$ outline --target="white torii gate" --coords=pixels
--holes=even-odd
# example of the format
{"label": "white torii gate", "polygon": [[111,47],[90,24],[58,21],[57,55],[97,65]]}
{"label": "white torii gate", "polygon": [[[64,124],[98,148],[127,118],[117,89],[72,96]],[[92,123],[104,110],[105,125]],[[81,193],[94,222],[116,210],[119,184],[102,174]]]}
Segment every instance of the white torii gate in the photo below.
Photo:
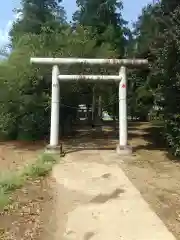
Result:
{"label": "white torii gate", "polygon": [[[127,87],[126,70],[126,66],[139,66],[148,64],[148,60],[144,59],[94,59],[72,58],[31,58],[30,61],[31,63],[52,65],[52,87],[51,110],[51,117],[50,136],[50,140],[49,149],[58,149],[59,139],[59,119],[60,87],[59,81],[74,81],[78,80],[95,82],[93,81],[101,81],[105,82],[110,81],[114,81],[119,82],[119,143],[117,147],[117,153],[124,155],[129,154],[132,152],[130,147],[128,146],[127,139],[127,99],[126,101],[127,95]],[[72,64],[78,64],[101,65],[115,65],[120,67],[119,74],[114,76],[112,75],[60,75],[58,65],[70,65]]]}

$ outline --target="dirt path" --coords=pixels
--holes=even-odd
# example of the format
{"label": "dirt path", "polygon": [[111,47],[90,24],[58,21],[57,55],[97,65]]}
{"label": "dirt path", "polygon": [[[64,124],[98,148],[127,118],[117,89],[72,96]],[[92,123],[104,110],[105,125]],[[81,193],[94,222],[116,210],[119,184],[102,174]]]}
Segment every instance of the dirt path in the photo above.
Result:
{"label": "dirt path", "polygon": [[144,200],[139,192],[132,184],[121,169],[121,162],[119,156],[113,151],[87,150],[68,154],[61,163],[54,168],[53,175],[56,180],[58,185],[59,199],[57,203],[56,217],[57,228],[53,237],[54,240],[103,240],[113,239],[132,240],[136,239],[141,240],[150,240],[154,239],[163,240],[176,240],[173,236],[167,229],[163,223]]}

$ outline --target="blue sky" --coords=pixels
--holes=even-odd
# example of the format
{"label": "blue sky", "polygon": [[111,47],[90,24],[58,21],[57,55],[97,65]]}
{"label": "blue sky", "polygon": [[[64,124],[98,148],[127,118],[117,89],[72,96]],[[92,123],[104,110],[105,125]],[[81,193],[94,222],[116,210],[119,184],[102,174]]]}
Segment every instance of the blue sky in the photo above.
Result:
{"label": "blue sky", "polygon": [[[0,45],[6,44],[8,41],[8,32],[11,26],[13,21],[16,17],[13,11],[14,8],[18,8],[20,5],[20,0],[7,0],[3,1],[3,7],[0,8]],[[142,7],[151,2],[151,0],[124,0],[124,6],[123,15],[125,19],[131,23],[131,22],[136,20],[138,16],[141,12]],[[75,11],[76,7],[76,0],[63,0],[63,4],[67,12],[68,19],[70,19],[73,12]]]}

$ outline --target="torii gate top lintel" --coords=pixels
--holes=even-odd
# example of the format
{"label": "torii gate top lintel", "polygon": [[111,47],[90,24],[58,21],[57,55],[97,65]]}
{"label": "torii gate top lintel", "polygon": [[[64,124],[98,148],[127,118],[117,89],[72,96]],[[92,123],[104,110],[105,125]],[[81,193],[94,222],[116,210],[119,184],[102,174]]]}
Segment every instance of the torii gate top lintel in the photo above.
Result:
{"label": "torii gate top lintel", "polygon": [[48,58],[34,57],[30,59],[31,64],[32,63],[41,64],[58,65],[76,64],[80,64],[99,65],[109,65],[128,66],[137,66],[148,65],[148,60],[146,59],[106,59],[101,59],[93,58],[95,59],[87,58]]}

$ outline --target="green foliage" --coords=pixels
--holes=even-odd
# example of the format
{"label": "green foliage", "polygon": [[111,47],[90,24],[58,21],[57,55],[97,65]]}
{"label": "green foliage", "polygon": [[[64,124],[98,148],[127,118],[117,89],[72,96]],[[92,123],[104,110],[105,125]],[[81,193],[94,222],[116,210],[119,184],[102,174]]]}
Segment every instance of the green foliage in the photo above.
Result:
{"label": "green foliage", "polygon": [[[179,156],[180,154],[180,133],[179,129],[180,123],[180,105],[177,103],[180,98],[180,79],[179,74],[180,66],[179,62],[180,54],[180,32],[178,23],[180,15],[180,6],[178,1],[172,1],[164,0],[155,4],[149,5],[144,9],[135,26],[135,37],[134,46],[135,46],[133,54],[137,56],[145,57],[149,59],[150,65],[149,72],[144,72],[135,73],[136,82],[132,99],[140,99],[141,107],[140,111],[142,112],[145,107],[149,106],[148,112],[154,114],[163,118],[163,135],[171,149],[174,155]],[[134,104],[134,109],[138,110],[138,104]],[[155,106],[159,110],[153,110]]]}
{"label": "green foliage", "polygon": [[49,31],[56,30],[60,30],[62,26],[62,24],[65,24],[66,20],[65,12],[63,8],[60,4],[62,0],[42,0],[38,1],[34,0],[21,0],[21,9],[16,10],[18,15],[19,15],[18,19],[14,22],[13,26],[10,32],[10,34],[13,45],[17,43],[21,36],[25,34],[25,33],[40,34],[44,28],[48,33]]}
{"label": "green foliage", "polygon": [[[31,140],[44,139],[49,134],[50,116],[51,80],[51,69],[44,66],[36,66],[30,65],[30,57],[34,56],[55,57],[70,57],[111,58],[123,55],[125,40],[125,26],[120,12],[116,13],[117,8],[121,11],[122,5],[113,0],[106,4],[99,6],[96,2],[92,3],[92,10],[87,4],[88,10],[87,15],[80,16],[81,12],[83,6],[78,3],[79,9],[79,18],[77,18],[75,26],[68,25],[66,22],[66,15],[60,1],[56,0],[42,0],[38,1],[32,0],[21,0],[20,17],[14,23],[10,32],[11,42],[11,52],[7,59],[3,60],[0,64],[0,138],[5,139],[27,139]],[[92,101],[92,94],[93,84],[74,83],[69,85],[61,83],[61,118],[60,123],[62,129],[66,128],[65,123],[70,119],[74,119],[76,115],[76,109],[78,105],[84,102],[90,105]],[[85,66],[62,66],[60,70],[62,74],[73,73],[101,73],[111,73],[115,70],[95,67],[92,70]],[[106,103],[116,88],[110,86],[108,90],[101,86],[97,85],[95,91],[102,91]],[[88,14],[94,11],[93,16],[97,10],[101,12],[98,21],[100,28],[97,25],[97,21],[92,19],[91,25],[87,21],[89,18]],[[104,24],[105,17],[103,12],[105,9],[108,16],[108,21]],[[71,106],[65,109],[64,105]]]}
{"label": "green foliage", "polygon": [[[76,26],[78,23],[84,27],[91,27],[91,38],[95,38],[95,46],[100,48],[99,54],[96,56],[107,58],[118,58],[121,57],[122,59],[126,52],[127,45],[128,39],[131,35],[127,27],[127,22],[123,19],[122,15],[122,11],[123,7],[122,1],[112,0],[107,1],[103,0],[77,0],[77,4],[78,8],[73,17],[73,24]],[[103,96],[103,101],[104,109],[114,114],[114,115],[118,115],[118,103],[117,85],[111,84],[108,85],[108,88],[98,84],[96,84],[96,94],[101,93]],[[113,50],[111,54],[104,54],[106,48],[109,48]],[[118,69],[116,69],[113,73],[117,74]],[[103,72],[101,69],[95,73]]]}
{"label": "green foliage", "polygon": [[[77,26],[73,32],[70,27],[59,32],[53,32],[51,33],[43,32],[39,35],[35,34],[25,34],[16,45],[16,48],[12,52],[8,59],[1,63],[0,68],[1,87],[0,92],[1,105],[0,118],[0,127],[1,137],[12,139],[32,139],[30,140],[42,139],[49,134],[51,81],[51,69],[44,66],[39,67],[30,65],[29,61],[31,56],[42,56],[57,57],[61,56],[82,57],[111,57],[117,54],[110,44],[106,43],[96,47],[96,38],[91,38],[91,28],[88,28]],[[75,84],[61,84],[61,93],[62,103],[74,107],[83,101],[90,102],[92,98],[85,99],[79,92],[88,91],[91,93],[92,85],[76,84],[76,90],[74,93]],[[72,72],[81,73],[85,67],[80,66],[72,68],[68,66],[60,68],[62,73]],[[66,120],[67,114],[74,114],[72,110],[64,115],[62,125]],[[98,72],[98,69],[93,69],[94,72]],[[86,72],[90,72],[87,68]]]}
{"label": "green foliage", "polygon": [[39,177],[43,177],[47,175],[51,170],[53,166],[57,161],[57,159],[56,158],[49,154],[44,154],[40,156],[39,156],[35,163],[29,165],[20,171],[12,172],[10,171],[5,173],[1,173],[0,176],[0,209],[4,209],[5,206],[10,203],[10,194],[17,189],[21,188],[26,182],[29,178],[33,179],[37,179]]}
{"label": "green foliage", "polygon": [[157,42],[159,31],[158,18],[161,10],[159,2],[155,4],[149,4],[142,9],[142,13],[139,17],[137,22],[134,25],[134,36],[129,43],[128,53],[130,57],[143,58],[147,58],[149,61],[149,69],[141,69],[135,70],[130,72],[129,79],[130,79],[129,84],[129,110],[130,114],[135,114],[133,115],[140,116],[143,120],[147,119],[148,114],[151,110],[154,105],[154,96],[155,98],[159,82],[156,80],[152,81],[151,73],[155,70],[152,68],[152,64],[156,58],[156,55],[153,50],[153,46],[156,44],[158,48],[158,40]]}
{"label": "green foliage", "polygon": [[92,36],[96,35],[96,39],[98,46],[105,42],[110,43],[117,51],[121,58],[124,54],[124,48],[127,41],[126,40],[125,36],[130,33],[126,26],[127,22],[123,19],[121,14],[123,7],[122,1],[112,0],[107,1],[103,0],[77,0],[78,10],[74,13],[73,18],[75,24],[80,24],[83,26],[90,26],[92,29]]}
{"label": "green foliage", "polygon": [[2,188],[1,190],[0,188],[0,210],[5,208],[10,202],[9,194],[5,193]]}
{"label": "green foliage", "polygon": [[[180,120],[179,116],[180,112],[180,106],[177,101],[180,99],[180,80],[179,73],[180,65],[179,61],[180,55],[180,47],[179,49],[180,43],[179,39],[180,37],[180,33],[178,24],[177,20],[179,19],[180,15],[180,9],[177,3],[177,7],[174,11],[170,12],[168,16],[163,20],[167,23],[166,24],[162,33],[163,42],[162,47],[156,50],[157,59],[154,64],[156,72],[157,73],[152,75],[155,79],[160,78],[159,86],[160,84],[159,91],[163,97],[161,100],[161,103],[163,107],[164,123],[164,130],[166,139],[174,154],[180,156],[180,133],[179,128],[180,124]],[[170,26],[173,26],[173,33],[171,28]],[[172,6],[170,3],[170,10]],[[167,11],[167,4],[165,9]],[[161,8],[164,10],[164,6]]]}
{"label": "green foliage", "polygon": [[35,178],[43,176],[45,176],[51,171],[53,164],[57,163],[56,162],[56,159],[50,155],[48,154],[44,154],[37,159],[35,163],[26,167],[23,173],[23,176],[27,176],[31,178]]}
{"label": "green foliage", "polygon": [[6,173],[2,173],[0,177],[0,188],[3,189],[4,192],[9,192],[19,188],[23,185],[25,180],[24,176],[22,176],[18,174],[9,172],[4,172]]}

